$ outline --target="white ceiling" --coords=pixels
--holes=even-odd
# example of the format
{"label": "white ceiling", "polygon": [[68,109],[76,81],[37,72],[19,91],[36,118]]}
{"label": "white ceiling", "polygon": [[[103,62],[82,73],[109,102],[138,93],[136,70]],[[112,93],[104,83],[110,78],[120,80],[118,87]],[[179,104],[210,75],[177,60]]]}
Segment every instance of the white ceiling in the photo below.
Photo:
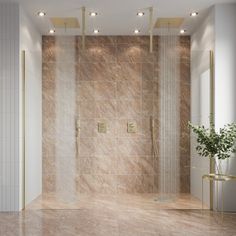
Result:
{"label": "white ceiling", "polygon": [[[153,6],[154,8],[154,17],[155,21],[159,17],[182,17],[186,18],[182,27],[187,29],[188,34],[191,34],[194,28],[204,15],[209,7],[215,4],[221,3],[236,2],[236,0],[0,0],[1,1],[16,1],[20,3],[35,23],[36,27],[40,30],[42,34],[47,34],[49,29],[51,27],[49,17],[67,17],[71,16],[76,17],[81,21],[81,7],[85,6],[87,11],[86,34],[91,35],[94,28],[98,28],[100,31],[100,35],[132,35],[135,28],[141,29],[141,34],[148,34],[148,11],[144,9],[145,16],[141,18],[136,15],[137,11]],[[81,29],[77,30],[66,30],[57,30],[56,34],[81,34]],[[43,18],[39,18],[36,13],[41,10],[45,11],[47,15]],[[196,18],[192,18],[188,14],[193,11],[198,11],[200,15]],[[99,15],[94,18],[89,17],[87,13],[91,11],[96,11]],[[155,29],[154,34],[158,33]]]}

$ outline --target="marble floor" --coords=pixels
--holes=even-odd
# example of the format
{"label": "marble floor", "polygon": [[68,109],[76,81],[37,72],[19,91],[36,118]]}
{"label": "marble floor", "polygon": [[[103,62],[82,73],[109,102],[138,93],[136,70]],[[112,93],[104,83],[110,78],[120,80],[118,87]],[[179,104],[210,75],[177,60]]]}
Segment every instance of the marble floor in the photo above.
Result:
{"label": "marble floor", "polygon": [[199,235],[216,236],[232,236],[236,235],[236,214],[223,214],[206,210],[201,211],[200,202],[188,195],[183,195],[175,202],[161,203],[156,200],[156,196],[144,194],[146,195],[96,196],[81,196],[80,201],[76,200],[72,203],[66,202],[52,196],[44,196],[38,199],[28,206],[26,210],[19,213],[0,213],[0,236],[7,236],[81,236],[149,236],[195,236]]}
{"label": "marble floor", "polygon": [[65,193],[61,194],[61,195],[57,193],[57,195],[50,194],[42,195],[27,206],[27,209],[41,210],[42,209],[94,209],[104,209],[116,211],[117,209],[122,210],[144,210],[167,209],[202,209],[201,201],[193,197],[189,194],[182,194],[178,196],[178,198],[168,201],[158,201],[158,194],[122,194],[116,195],[90,194],[81,194],[78,196],[66,195]]}

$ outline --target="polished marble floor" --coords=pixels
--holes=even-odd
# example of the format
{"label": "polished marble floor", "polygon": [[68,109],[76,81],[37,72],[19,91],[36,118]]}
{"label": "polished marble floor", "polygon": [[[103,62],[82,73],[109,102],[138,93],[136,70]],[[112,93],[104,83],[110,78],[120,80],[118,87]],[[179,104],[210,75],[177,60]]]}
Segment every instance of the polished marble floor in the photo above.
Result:
{"label": "polished marble floor", "polygon": [[48,194],[41,196],[28,205],[26,209],[91,209],[103,209],[112,210],[116,211],[117,209],[122,210],[144,210],[167,209],[202,209],[202,202],[188,194],[181,194],[176,198],[171,200],[163,201],[159,201],[158,195],[153,193],[149,194],[124,194],[114,195],[92,194],[81,194],[77,196],[68,195],[63,192],[62,194],[52,195],[54,194]]}
{"label": "polished marble floor", "polygon": [[236,214],[224,214],[208,211],[210,210],[201,210],[201,203],[197,200],[188,195],[183,195],[175,202],[171,202],[161,203],[156,200],[156,196],[152,195],[134,195],[106,196],[99,195],[95,196],[80,196],[80,200],[76,199],[72,203],[66,202],[61,198],[59,199],[54,196],[43,196],[32,203],[26,210],[19,213],[0,213],[0,236],[7,236],[79,236],[136,236],[196,236],[200,235],[219,236],[232,236],[236,235]]}

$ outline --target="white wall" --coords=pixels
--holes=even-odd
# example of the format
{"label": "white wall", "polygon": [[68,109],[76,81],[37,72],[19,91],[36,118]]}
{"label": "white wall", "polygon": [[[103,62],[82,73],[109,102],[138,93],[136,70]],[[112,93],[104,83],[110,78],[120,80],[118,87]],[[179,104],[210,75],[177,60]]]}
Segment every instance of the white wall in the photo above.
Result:
{"label": "white wall", "polygon": [[[214,8],[211,8],[206,16],[199,25],[194,33],[191,38],[191,122],[195,124],[199,124],[209,126],[209,115],[210,111],[209,102],[210,93],[209,88],[209,51],[214,49],[214,16]],[[209,160],[198,155],[195,150],[196,141],[193,135],[191,135],[191,194],[196,197],[200,199],[202,198],[202,175],[209,173]],[[209,205],[209,183],[206,182],[204,185],[204,203]]]}
{"label": "white wall", "polygon": [[26,142],[25,159],[25,196],[26,204],[28,204],[42,193],[42,42],[42,38],[40,34],[32,23],[32,22],[22,8],[20,10],[20,51],[25,50],[26,56],[25,70],[26,84],[26,104],[25,111],[26,127],[25,138]]}
{"label": "white wall", "polygon": [[[191,74],[192,78],[191,94],[192,92],[191,103],[192,114],[191,121],[197,124],[205,124],[206,117],[204,117],[208,112],[209,106],[201,102],[201,98],[204,96],[208,96],[207,93],[206,85],[201,86],[201,75],[209,66],[209,62],[207,53],[195,52],[198,50],[210,50],[214,49],[215,57],[215,121],[216,129],[223,127],[226,123],[236,122],[236,38],[236,29],[235,25],[236,19],[236,3],[224,4],[215,5],[209,12],[207,17],[199,26],[196,31],[192,36],[192,42],[191,49],[192,57],[191,66],[192,70]],[[201,177],[204,172],[208,173],[209,169],[209,164],[202,159],[198,157],[195,151],[195,141],[192,137],[191,156],[191,193],[195,196],[201,199]],[[236,211],[236,182],[228,182],[224,184],[224,210],[229,211]],[[225,163],[224,162],[225,170],[227,169],[229,174],[236,175],[236,159],[232,159],[229,164]],[[204,203],[209,203],[209,190],[208,193],[204,198]],[[221,184],[219,187],[219,203],[221,203],[222,194],[221,193]],[[214,200],[215,198],[214,207],[216,210],[216,201],[217,197],[216,188],[215,189]],[[205,193],[210,188],[206,185],[204,191]]]}
{"label": "white wall", "polygon": [[15,211],[19,210],[19,108],[18,104],[19,96],[19,8],[17,4],[11,3],[0,3],[0,211]]}
{"label": "white wall", "polygon": [[11,3],[0,3],[0,211],[17,211],[22,209],[23,190],[22,165],[22,160],[21,149],[23,136],[21,127],[22,121],[21,100],[22,94],[20,54],[21,50],[26,50],[26,95],[27,99],[26,108],[26,141],[26,204],[41,194],[42,184],[42,150],[41,146],[42,140],[42,116],[41,73],[42,69],[41,36],[37,31],[27,16],[17,3]]}
{"label": "white wall", "polygon": [[[232,4],[221,4],[215,6],[215,75],[215,94],[216,92],[215,103],[216,107],[215,116],[216,128],[218,129],[222,127],[227,123],[236,122],[236,25],[236,3]],[[224,205],[225,210],[230,211],[236,211],[236,182],[227,182],[224,187]],[[228,174],[236,175],[236,160],[235,158],[230,161],[229,166],[229,170]],[[219,196],[221,202],[221,189]],[[226,163],[223,164],[226,166]]]}

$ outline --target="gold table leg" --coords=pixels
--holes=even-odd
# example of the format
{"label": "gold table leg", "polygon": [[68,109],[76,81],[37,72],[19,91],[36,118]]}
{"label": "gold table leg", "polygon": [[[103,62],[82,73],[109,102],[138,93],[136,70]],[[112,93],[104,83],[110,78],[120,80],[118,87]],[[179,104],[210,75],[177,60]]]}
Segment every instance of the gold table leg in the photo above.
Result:
{"label": "gold table leg", "polygon": [[223,189],[224,185],[223,187],[224,183],[222,180],[222,191],[221,204],[222,206],[221,207],[222,219],[223,217],[224,207],[223,203],[224,205],[223,197],[224,199],[224,193]]}
{"label": "gold table leg", "polygon": [[203,183],[204,185],[204,179],[202,177],[202,214],[203,212],[203,202],[204,198],[203,200],[204,194],[203,193],[204,189],[203,186],[204,188]]}

